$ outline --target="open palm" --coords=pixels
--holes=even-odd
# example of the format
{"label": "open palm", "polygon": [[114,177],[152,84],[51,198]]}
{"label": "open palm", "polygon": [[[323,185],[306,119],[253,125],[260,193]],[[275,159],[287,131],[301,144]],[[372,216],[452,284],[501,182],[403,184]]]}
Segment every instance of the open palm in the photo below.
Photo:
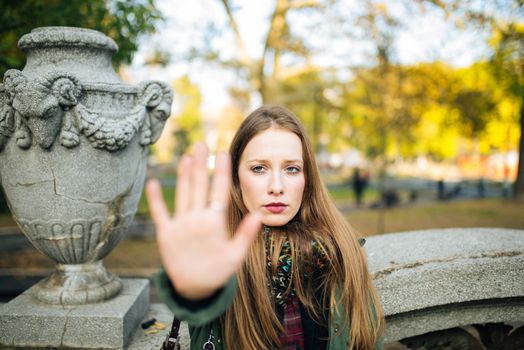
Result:
{"label": "open palm", "polygon": [[246,215],[232,239],[227,232],[226,214],[225,209],[228,203],[231,180],[231,167],[229,157],[225,154],[217,155],[215,171],[208,200],[207,150],[204,144],[196,144],[193,156],[184,155],[179,163],[176,196],[176,214],[170,215],[164,200],[159,182],[151,179],[146,186],[146,192],[151,213],[156,229],[158,245],[164,267],[177,292],[187,299],[198,299],[205,298],[226,284],[229,279],[240,267],[245,258],[250,245],[260,230],[260,217],[257,213]]}

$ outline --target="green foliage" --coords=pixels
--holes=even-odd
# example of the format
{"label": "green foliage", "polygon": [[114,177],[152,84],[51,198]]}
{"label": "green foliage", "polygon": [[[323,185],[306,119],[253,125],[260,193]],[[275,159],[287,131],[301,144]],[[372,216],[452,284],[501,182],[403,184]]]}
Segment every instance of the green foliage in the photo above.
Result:
{"label": "green foliage", "polygon": [[113,39],[119,45],[119,50],[113,58],[113,64],[117,67],[122,64],[130,63],[134,54],[138,48],[138,41],[141,36],[154,32],[157,24],[164,18],[155,6],[155,0],[92,0],[88,1],[80,0],[5,0],[0,2],[0,61],[0,77],[4,74],[6,70],[11,68],[22,69],[25,63],[25,55],[16,45],[21,36],[29,32],[36,27],[49,26],[71,26],[88,28],[100,31]]}
{"label": "green foliage", "polygon": [[291,109],[302,121],[307,129],[314,147],[319,152],[321,144],[325,144],[325,140],[321,136],[329,132],[328,127],[328,117],[329,111],[333,109],[332,103],[324,97],[324,91],[333,84],[325,74],[321,75],[320,71],[311,66],[309,69],[299,71],[294,74],[280,80],[273,88],[274,92],[272,102],[284,105]]}
{"label": "green foliage", "polygon": [[188,76],[183,76],[174,82],[173,86],[175,95],[175,105],[179,107],[179,112],[173,116],[176,120],[177,128],[174,133],[176,144],[174,152],[176,157],[179,157],[186,152],[189,146],[195,142],[203,139],[203,127],[202,116],[200,111],[200,107],[202,102],[202,96],[198,86],[191,81]]}
{"label": "green foliage", "polygon": [[[494,34],[491,43],[494,48],[494,52],[491,62],[494,74],[497,79],[499,84],[518,107],[518,112],[514,113],[516,119],[520,119],[519,162],[516,181],[514,187],[514,198],[524,200],[524,24],[521,22],[503,23],[495,27]],[[524,7],[521,2],[520,10]]]}
{"label": "green foliage", "polygon": [[449,83],[449,68],[439,63],[412,66],[388,65],[385,72],[380,67],[364,68],[357,71],[355,77],[345,88],[343,98],[343,111],[352,122],[352,132],[351,139],[356,142],[356,146],[372,158],[385,154],[391,157],[403,156],[407,157],[416,155],[429,150],[424,148],[419,144],[421,127],[427,125],[423,118],[433,118],[433,123],[437,130],[432,129],[432,134],[426,131],[426,136],[440,137],[439,129],[444,119],[441,114],[436,120],[434,115],[425,114],[430,110],[440,105],[445,96],[445,92]]}
{"label": "green foliage", "polygon": [[517,100],[521,105],[524,104],[523,98],[524,96],[524,23],[510,23],[512,24],[502,25],[494,29],[490,43],[494,51],[490,63],[490,67],[499,87],[502,88],[505,94]]}
{"label": "green foliage", "polygon": [[494,104],[491,100],[490,96],[485,91],[477,90],[465,90],[456,95],[453,101],[454,105],[459,109],[462,121],[465,127],[464,131],[466,136],[473,137],[485,129],[490,113],[494,109]]}
{"label": "green foliage", "polygon": [[478,62],[470,67],[456,70],[450,72],[450,82],[447,95],[449,98],[447,102],[454,111],[458,117],[452,121],[461,127],[461,133],[464,137],[472,139],[482,137],[486,128],[490,121],[498,118],[496,107],[497,103],[502,99],[504,95],[491,73],[490,68],[486,62]]}
{"label": "green foliage", "polygon": [[[520,140],[514,143],[511,148],[517,146],[519,150],[519,163],[514,190],[515,197],[524,201],[524,65],[524,25],[522,20],[524,16],[524,2],[520,0],[512,0],[496,1],[486,6],[478,6],[477,2],[469,0],[460,0],[440,1],[428,0],[430,2],[444,10],[447,16],[453,18],[459,28],[471,27],[482,31],[489,30],[493,33],[490,42],[493,51],[490,62],[493,75],[496,80],[496,87],[503,90],[506,96],[505,102],[496,107],[498,113],[502,110],[508,111],[508,105],[516,105],[517,107],[512,114],[515,119],[520,119],[515,128],[520,131]],[[506,133],[511,137],[511,130]],[[490,125],[485,126],[488,130]],[[491,131],[495,130],[491,126]]]}
{"label": "green foliage", "polygon": [[518,124],[514,114],[518,109],[513,99],[508,96],[493,77],[488,63],[478,63],[468,68],[456,69],[441,63],[437,62],[409,66],[389,65],[386,74],[378,67],[361,68],[355,71],[355,76],[347,82],[337,80],[324,71],[312,68],[300,71],[281,80],[278,89],[278,102],[290,107],[303,121],[315,144],[324,144],[328,150],[336,152],[352,147],[361,150],[369,157],[374,158],[386,154],[389,159],[400,157],[413,157],[423,154],[428,154],[439,160],[456,158],[464,145],[480,141],[481,152],[486,154],[496,150],[506,151],[513,148],[517,137]]}

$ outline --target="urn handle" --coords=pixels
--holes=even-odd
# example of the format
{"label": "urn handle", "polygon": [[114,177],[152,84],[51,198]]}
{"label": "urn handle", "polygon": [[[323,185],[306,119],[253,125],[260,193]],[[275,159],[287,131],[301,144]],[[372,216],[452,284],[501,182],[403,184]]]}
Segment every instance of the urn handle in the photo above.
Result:
{"label": "urn handle", "polygon": [[169,85],[164,82],[158,81],[147,81],[140,84],[139,104],[145,105],[148,113],[145,123],[146,124],[141,133],[141,144],[144,146],[152,144],[156,142],[160,136],[164,126],[165,122],[170,115],[173,96],[172,90]]}

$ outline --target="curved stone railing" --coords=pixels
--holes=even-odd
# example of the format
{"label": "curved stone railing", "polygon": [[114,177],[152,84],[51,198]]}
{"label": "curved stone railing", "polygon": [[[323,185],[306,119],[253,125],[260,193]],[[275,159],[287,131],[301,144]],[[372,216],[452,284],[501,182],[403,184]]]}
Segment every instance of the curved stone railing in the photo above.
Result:
{"label": "curved stone railing", "polygon": [[[444,338],[447,330],[462,326],[493,323],[520,324],[524,321],[524,230],[518,230],[491,228],[470,228],[466,229],[439,229],[398,233],[369,237],[365,246],[368,255],[370,271],[374,277],[375,284],[381,297],[387,323],[386,342],[397,341],[433,332],[433,337]],[[449,335],[457,340],[458,336]]]}

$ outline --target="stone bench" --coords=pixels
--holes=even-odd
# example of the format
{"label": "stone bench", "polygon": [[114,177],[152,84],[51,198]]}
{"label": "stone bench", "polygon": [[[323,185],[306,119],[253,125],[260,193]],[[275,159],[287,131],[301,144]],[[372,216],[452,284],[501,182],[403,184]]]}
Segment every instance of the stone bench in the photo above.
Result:
{"label": "stone bench", "polygon": [[369,260],[369,267],[382,300],[384,311],[387,318],[387,329],[385,341],[394,341],[430,332],[474,324],[507,322],[512,323],[524,322],[524,230],[516,230],[489,228],[439,229],[390,234],[370,237],[365,245]]}

